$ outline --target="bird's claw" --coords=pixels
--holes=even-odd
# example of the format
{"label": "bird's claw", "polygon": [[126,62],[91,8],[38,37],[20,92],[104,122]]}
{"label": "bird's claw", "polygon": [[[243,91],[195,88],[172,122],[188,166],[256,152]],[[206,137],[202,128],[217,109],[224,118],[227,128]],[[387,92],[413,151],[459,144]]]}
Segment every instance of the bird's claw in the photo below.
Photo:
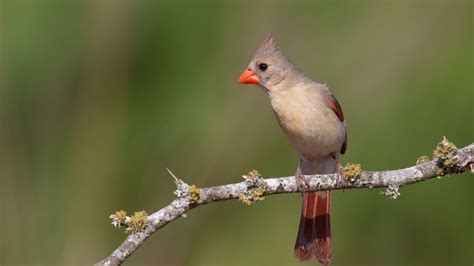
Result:
{"label": "bird's claw", "polygon": [[302,172],[297,171],[296,176],[296,183],[298,190],[302,191],[306,191],[309,190],[309,183],[305,176],[301,173]]}

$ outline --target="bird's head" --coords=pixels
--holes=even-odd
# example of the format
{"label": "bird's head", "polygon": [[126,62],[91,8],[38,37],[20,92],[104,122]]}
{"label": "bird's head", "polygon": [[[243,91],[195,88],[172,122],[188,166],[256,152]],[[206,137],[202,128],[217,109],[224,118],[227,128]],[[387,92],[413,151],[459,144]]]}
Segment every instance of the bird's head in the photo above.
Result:
{"label": "bird's head", "polygon": [[253,84],[260,85],[268,91],[271,91],[273,86],[281,83],[294,68],[292,64],[285,58],[276,42],[271,35],[264,39],[262,43],[256,51],[247,68],[239,77],[239,84]]}

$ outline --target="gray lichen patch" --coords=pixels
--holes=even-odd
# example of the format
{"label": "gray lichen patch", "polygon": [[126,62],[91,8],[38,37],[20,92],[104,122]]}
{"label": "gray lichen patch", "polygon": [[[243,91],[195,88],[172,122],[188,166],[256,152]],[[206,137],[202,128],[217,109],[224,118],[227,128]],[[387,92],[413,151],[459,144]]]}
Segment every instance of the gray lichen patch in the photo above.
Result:
{"label": "gray lichen patch", "polygon": [[182,180],[178,178],[167,168],[168,173],[173,177],[177,188],[173,193],[179,198],[188,198],[191,203],[194,204],[198,202],[198,201],[201,197],[201,190],[195,185],[194,184],[190,186]]}
{"label": "gray lichen patch", "polygon": [[244,181],[246,185],[246,190],[239,194],[239,200],[245,204],[250,205],[258,201],[264,200],[264,196],[266,184],[264,179],[261,176],[256,170],[251,170],[247,175],[243,175]]}
{"label": "gray lichen patch", "polygon": [[173,193],[179,198],[185,195],[186,195],[187,189],[189,186],[181,180],[180,179],[176,179],[178,180],[175,180],[175,185],[176,183],[177,188]]}
{"label": "gray lichen patch", "polygon": [[170,169],[166,168],[166,169],[171,176],[173,177],[175,185],[176,185],[177,189],[173,192],[178,198],[187,197],[190,186],[182,180],[177,177],[174,174]]}
{"label": "gray lichen patch", "polygon": [[399,187],[395,185],[389,185],[386,189],[386,190],[382,192],[382,193],[390,199],[397,199],[398,196],[400,196]]}

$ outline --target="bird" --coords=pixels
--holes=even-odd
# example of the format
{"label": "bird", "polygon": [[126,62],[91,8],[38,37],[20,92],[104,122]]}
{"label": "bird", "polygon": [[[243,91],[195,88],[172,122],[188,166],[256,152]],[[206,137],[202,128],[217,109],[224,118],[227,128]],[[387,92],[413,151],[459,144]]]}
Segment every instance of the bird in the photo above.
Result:
{"label": "bird", "polygon": [[[347,146],[347,127],[341,107],[335,96],[327,85],[316,81],[308,77],[294,64],[284,56],[278,44],[270,34],[265,38],[256,51],[248,66],[239,77],[239,84],[256,84],[266,92],[272,109],[280,126],[288,138],[290,143],[298,155],[298,163],[295,175],[297,187],[306,190],[308,185],[305,175],[324,174],[340,174],[339,156],[345,153]],[[327,265],[331,262],[332,252],[330,221],[330,191],[319,191],[317,192],[303,192],[303,203],[297,237],[294,248],[294,256],[301,261],[307,261],[314,256],[322,265]]]}

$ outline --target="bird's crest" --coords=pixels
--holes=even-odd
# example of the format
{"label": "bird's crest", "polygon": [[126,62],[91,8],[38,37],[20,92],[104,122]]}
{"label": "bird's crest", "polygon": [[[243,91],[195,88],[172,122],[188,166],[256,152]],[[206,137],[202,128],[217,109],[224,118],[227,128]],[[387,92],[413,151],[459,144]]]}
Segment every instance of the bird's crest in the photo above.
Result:
{"label": "bird's crest", "polygon": [[255,54],[255,57],[264,57],[273,55],[281,53],[280,48],[277,43],[273,38],[272,35],[268,35],[263,41],[257,50]]}

